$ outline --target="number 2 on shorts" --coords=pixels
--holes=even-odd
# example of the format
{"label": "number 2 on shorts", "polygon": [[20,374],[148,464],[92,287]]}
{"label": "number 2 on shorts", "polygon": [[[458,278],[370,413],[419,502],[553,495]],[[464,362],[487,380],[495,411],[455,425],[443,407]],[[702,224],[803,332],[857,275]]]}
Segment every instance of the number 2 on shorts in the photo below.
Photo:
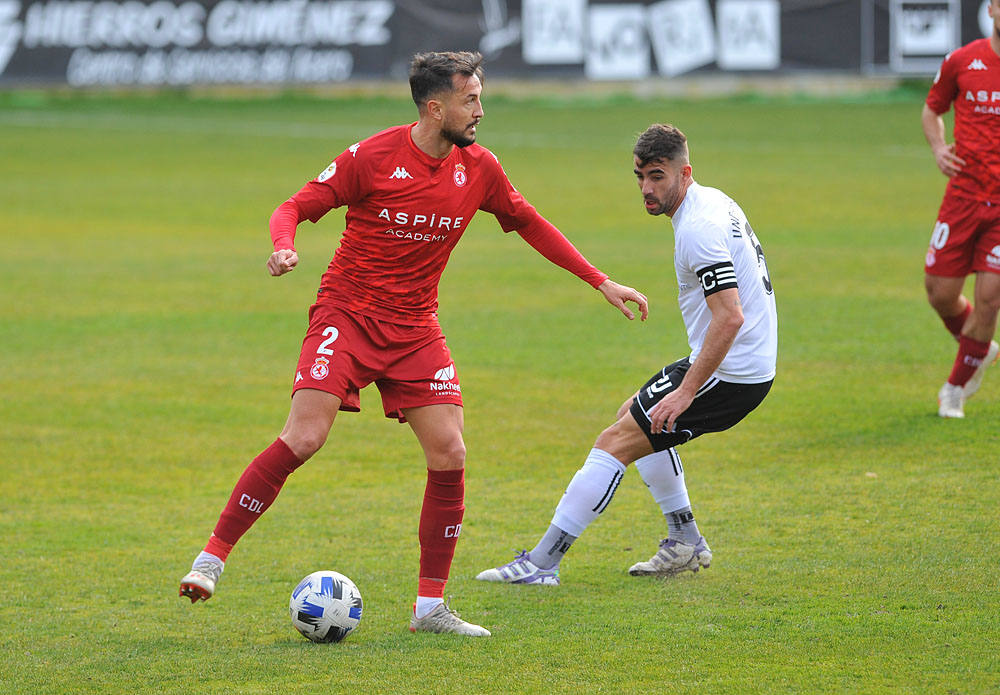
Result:
{"label": "number 2 on shorts", "polygon": [[329,336],[327,339],[320,343],[319,347],[316,349],[317,354],[329,355],[333,355],[334,351],[326,346],[336,341],[339,335],[339,330],[332,326],[328,326],[323,330],[322,335]]}

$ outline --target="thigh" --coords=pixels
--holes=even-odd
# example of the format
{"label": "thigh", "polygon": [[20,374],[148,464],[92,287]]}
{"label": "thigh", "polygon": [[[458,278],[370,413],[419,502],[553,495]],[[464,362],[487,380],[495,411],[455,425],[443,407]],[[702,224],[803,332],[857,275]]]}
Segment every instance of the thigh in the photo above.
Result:
{"label": "thigh", "polygon": [[340,399],[329,393],[313,389],[298,389],[292,395],[290,411],[280,437],[299,459],[305,461],[324,445],[341,403]]}
{"label": "thigh", "polygon": [[425,453],[428,468],[435,470],[451,470],[464,468],[465,448],[462,434],[464,427],[463,407],[451,404],[441,404],[404,409],[402,415],[411,427]]}

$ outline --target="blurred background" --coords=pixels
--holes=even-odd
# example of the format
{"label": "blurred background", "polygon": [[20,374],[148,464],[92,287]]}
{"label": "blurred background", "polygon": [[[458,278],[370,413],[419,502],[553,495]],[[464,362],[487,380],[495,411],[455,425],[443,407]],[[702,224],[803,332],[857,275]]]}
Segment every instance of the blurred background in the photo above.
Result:
{"label": "blurred background", "polygon": [[488,78],[582,82],[629,81],[646,90],[729,91],[757,80],[781,77],[796,90],[878,86],[910,76],[932,76],[947,51],[990,32],[986,0],[662,0],[658,2],[567,0],[211,0],[0,0],[0,86],[143,87],[217,85],[323,85],[404,80],[411,55],[422,50],[478,50],[485,54]]}

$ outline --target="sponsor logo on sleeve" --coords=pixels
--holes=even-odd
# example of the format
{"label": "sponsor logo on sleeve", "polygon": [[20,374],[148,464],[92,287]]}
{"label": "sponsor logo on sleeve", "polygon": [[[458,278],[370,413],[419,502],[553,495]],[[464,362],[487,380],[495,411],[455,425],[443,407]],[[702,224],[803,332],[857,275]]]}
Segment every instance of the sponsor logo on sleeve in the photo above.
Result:
{"label": "sponsor logo on sleeve", "polygon": [[319,182],[323,182],[327,180],[333,176],[336,172],[336,162],[332,162],[329,166],[318,175],[316,180]]}

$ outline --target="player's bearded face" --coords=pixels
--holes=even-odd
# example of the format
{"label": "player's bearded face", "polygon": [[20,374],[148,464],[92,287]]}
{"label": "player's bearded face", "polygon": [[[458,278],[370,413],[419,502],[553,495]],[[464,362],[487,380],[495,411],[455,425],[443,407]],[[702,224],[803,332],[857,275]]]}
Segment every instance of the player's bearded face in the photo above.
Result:
{"label": "player's bearded face", "polygon": [[635,172],[640,189],[643,196],[645,208],[649,215],[671,214],[675,211],[681,201],[686,188],[685,183],[684,166],[661,160],[655,160],[642,167],[637,159],[635,165]]}
{"label": "player's bearded face", "polygon": [[456,75],[453,79],[456,88],[445,101],[444,116],[441,127],[441,136],[459,147],[466,147],[474,143],[476,138],[476,127],[484,114],[480,98],[482,88],[479,78],[475,76],[466,78]]}

